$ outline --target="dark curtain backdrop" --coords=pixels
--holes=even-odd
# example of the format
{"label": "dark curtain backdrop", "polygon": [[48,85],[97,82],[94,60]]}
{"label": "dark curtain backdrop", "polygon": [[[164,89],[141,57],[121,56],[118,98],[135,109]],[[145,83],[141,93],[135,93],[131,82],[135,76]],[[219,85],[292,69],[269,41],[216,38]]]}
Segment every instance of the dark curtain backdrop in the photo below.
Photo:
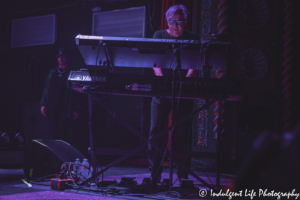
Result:
{"label": "dark curtain backdrop", "polygon": [[[168,28],[166,19],[165,18],[165,14],[168,9],[173,5],[180,4],[184,5],[188,10],[191,15],[190,4],[191,6],[191,1],[189,0],[162,0],[162,5],[161,22],[161,29],[164,30],[162,29],[166,29]],[[189,27],[189,23],[188,22],[186,28],[188,31]],[[189,21],[191,19],[190,15],[189,17]]]}

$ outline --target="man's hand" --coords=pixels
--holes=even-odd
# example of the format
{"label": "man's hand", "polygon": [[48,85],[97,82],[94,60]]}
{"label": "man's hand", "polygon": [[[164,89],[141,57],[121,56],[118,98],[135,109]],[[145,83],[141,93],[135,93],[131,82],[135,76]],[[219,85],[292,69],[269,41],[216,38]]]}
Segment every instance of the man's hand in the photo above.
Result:
{"label": "man's hand", "polygon": [[160,68],[153,68],[155,76],[163,76],[162,69]]}
{"label": "man's hand", "polygon": [[189,69],[187,74],[186,77],[194,77],[195,76],[197,71],[193,69]]}
{"label": "man's hand", "polygon": [[83,93],[83,92],[82,88],[71,88],[74,90],[78,92]]}
{"label": "man's hand", "polygon": [[[187,74],[186,77],[194,77],[196,75],[197,71],[198,70],[190,69],[189,69]],[[163,76],[163,73],[161,68],[153,68],[155,75],[156,76]]]}
{"label": "man's hand", "polygon": [[46,115],[46,106],[41,106],[41,112],[45,117]]}
{"label": "man's hand", "polygon": [[73,112],[73,119],[75,120],[79,118],[79,113],[77,112]]}

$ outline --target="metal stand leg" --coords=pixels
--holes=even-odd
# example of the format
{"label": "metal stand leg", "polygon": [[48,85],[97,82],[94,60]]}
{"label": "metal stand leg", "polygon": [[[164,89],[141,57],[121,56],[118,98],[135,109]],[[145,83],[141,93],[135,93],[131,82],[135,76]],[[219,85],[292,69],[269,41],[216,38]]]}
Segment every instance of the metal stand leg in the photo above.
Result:
{"label": "metal stand leg", "polygon": [[97,165],[95,156],[95,152],[93,136],[92,127],[92,110],[93,102],[92,95],[89,94],[88,97],[89,116],[89,130],[90,144],[91,160],[91,166],[93,167],[93,171],[92,173],[93,175],[96,174],[96,169]]}
{"label": "metal stand leg", "polygon": [[169,176],[169,186],[171,187],[173,183],[173,141],[174,127],[175,105],[175,73],[173,69],[173,74],[172,91],[172,102],[171,119],[171,126],[170,143],[170,159]]}

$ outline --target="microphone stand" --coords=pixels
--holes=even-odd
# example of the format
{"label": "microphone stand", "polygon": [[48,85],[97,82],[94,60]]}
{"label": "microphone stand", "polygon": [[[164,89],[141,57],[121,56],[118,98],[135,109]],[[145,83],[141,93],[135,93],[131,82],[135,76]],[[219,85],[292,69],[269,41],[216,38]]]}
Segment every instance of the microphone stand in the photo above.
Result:
{"label": "microphone stand", "polygon": [[173,66],[172,75],[173,78],[172,83],[172,101],[171,106],[172,104],[171,117],[171,126],[170,145],[170,166],[169,183],[169,187],[171,187],[173,183],[173,135],[174,129],[175,111],[175,71],[177,68],[178,72],[180,81],[181,79],[181,67],[180,52],[180,48],[174,48],[173,53],[175,56],[175,65]]}

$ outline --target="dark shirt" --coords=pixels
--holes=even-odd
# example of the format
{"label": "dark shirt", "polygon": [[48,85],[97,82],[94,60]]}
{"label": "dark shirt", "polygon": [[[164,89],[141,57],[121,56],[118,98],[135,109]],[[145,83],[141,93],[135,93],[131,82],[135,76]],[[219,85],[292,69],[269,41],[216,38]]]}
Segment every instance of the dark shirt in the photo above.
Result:
{"label": "dark shirt", "polygon": [[[183,34],[176,38],[172,36],[168,33],[166,29],[165,30],[161,30],[157,31],[154,33],[153,38],[164,39],[170,39],[187,40],[200,40],[200,37],[194,33],[193,33],[189,31],[184,30]],[[169,69],[163,68],[162,71],[164,76],[169,76],[170,74],[171,69]],[[185,77],[188,71],[189,70],[183,70],[182,69],[181,76]]]}
{"label": "dark shirt", "polygon": [[200,37],[194,33],[193,33],[189,31],[184,30],[183,34],[176,38],[168,34],[168,33],[166,29],[164,30],[160,30],[155,32],[153,36],[153,38],[168,39],[188,40],[200,40]]}
{"label": "dark shirt", "polygon": [[[67,77],[69,70],[67,70],[59,76],[60,74],[57,69],[53,72],[53,73],[50,80],[49,89],[49,96],[47,109],[49,109],[62,110],[63,108],[65,97],[67,81]],[[63,71],[65,70],[60,70]]]}
{"label": "dark shirt", "polygon": [[[77,112],[80,113],[81,109],[81,104],[82,94],[73,90],[73,89],[67,87],[68,79],[68,77],[70,73],[71,68],[70,68],[64,73],[63,73],[62,77],[63,83],[65,80],[65,84],[60,84],[65,88],[61,88],[65,93],[64,97],[63,104],[64,102],[63,109],[61,115],[68,118],[73,118],[73,112]],[[51,92],[49,91],[50,89],[50,82],[52,77],[56,75],[58,76],[57,68],[55,69],[51,69],[48,74],[45,84],[45,86],[42,97],[40,103],[43,106],[49,107],[49,102],[51,94],[50,93],[56,92],[55,87],[53,87]],[[46,112],[47,117],[49,117],[48,112]],[[51,102],[50,103],[50,104],[54,105]]]}

